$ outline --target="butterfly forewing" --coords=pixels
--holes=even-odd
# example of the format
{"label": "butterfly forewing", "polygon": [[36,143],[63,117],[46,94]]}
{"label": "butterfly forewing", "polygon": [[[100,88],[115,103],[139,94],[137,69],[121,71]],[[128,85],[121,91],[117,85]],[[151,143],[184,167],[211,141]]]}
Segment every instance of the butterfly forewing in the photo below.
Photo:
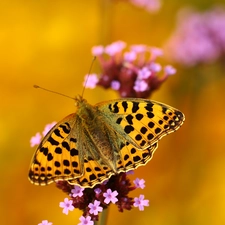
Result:
{"label": "butterfly forewing", "polygon": [[182,124],[184,120],[184,115],[178,110],[164,104],[152,101],[141,99],[122,99],[103,102],[92,106],[80,97],[76,99],[77,110],[76,113],[69,115],[56,125],[51,130],[42,141],[35,153],[30,167],[29,178],[33,184],[45,185],[57,180],[66,180],[71,184],[76,184],[85,187],[92,187],[97,184],[102,182],[117,173],[129,171],[146,164],[151,158],[158,145],[158,141],[164,136],[178,129]]}
{"label": "butterfly forewing", "polygon": [[178,129],[183,123],[184,119],[184,115],[178,110],[165,104],[159,103],[159,102],[141,99],[118,99],[120,100],[109,101],[105,104],[98,104],[97,107],[102,114],[103,114],[106,121],[105,122],[110,124],[111,127],[118,132],[127,140],[131,142],[134,146],[140,149],[144,149],[152,145],[159,140],[164,136]]}

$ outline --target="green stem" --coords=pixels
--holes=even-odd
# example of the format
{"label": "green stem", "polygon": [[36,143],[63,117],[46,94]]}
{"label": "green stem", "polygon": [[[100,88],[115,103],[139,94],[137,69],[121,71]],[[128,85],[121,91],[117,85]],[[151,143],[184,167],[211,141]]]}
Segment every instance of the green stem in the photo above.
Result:
{"label": "green stem", "polygon": [[113,6],[113,1],[111,0],[101,0],[100,18],[101,22],[99,34],[100,34],[100,40],[99,40],[101,45],[105,45],[109,43],[111,41],[112,33],[112,24]]}
{"label": "green stem", "polygon": [[105,208],[102,212],[100,218],[99,216],[99,221],[95,221],[94,224],[95,225],[106,225],[108,213],[109,211],[108,207],[106,210]]}

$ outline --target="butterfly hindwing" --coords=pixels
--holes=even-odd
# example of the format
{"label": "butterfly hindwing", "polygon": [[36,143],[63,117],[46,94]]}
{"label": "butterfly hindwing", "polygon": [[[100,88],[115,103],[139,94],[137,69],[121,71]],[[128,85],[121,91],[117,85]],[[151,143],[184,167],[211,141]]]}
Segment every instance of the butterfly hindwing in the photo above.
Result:
{"label": "butterfly hindwing", "polygon": [[71,114],[65,118],[53,127],[44,138],[38,147],[33,157],[29,173],[29,177],[32,183],[41,185],[45,185],[58,180],[66,180],[72,176],[78,177],[82,175],[81,157],[79,156],[79,152],[77,148],[77,140],[76,135],[73,134],[73,131],[78,122],[75,114]]}

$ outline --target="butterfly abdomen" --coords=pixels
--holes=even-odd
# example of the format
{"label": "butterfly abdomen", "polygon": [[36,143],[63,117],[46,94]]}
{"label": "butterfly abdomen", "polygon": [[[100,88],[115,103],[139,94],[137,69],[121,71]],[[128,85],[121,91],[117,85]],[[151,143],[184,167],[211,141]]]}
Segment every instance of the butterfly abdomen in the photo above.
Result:
{"label": "butterfly abdomen", "polygon": [[[81,124],[83,129],[82,128],[81,132],[85,132],[84,138],[84,142],[86,143],[87,148],[84,154],[88,158],[89,153],[93,159],[99,161],[99,163],[102,167],[105,166],[109,167],[110,169],[116,173],[116,161],[115,152],[119,151],[118,147],[115,146],[116,138],[116,133],[109,129],[107,124],[105,122],[104,118],[98,113],[97,113],[95,108],[93,107],[88,107],[86,106],[84,111],[86,111],[82,113],[82,120]],[[85,119],[86,116],[88,116],[88,119]]]}

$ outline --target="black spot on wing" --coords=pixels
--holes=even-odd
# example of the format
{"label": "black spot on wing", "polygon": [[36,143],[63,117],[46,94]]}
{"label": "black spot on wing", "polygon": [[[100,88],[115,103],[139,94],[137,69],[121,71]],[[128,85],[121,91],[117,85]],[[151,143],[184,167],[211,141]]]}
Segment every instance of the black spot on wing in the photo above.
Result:
{"label": "black spot on wing", "polygon": [[97,178],[95,174],[91,174],[89,177],[90,181],[96,180]]}
{"label": "black spot on wing", "polygon": [[74,148],[70,150],[70,155],[73,156],[78,155],[78,150]]}
{"label": "black spot on wing", "polygon": [[48,139],[48,143],[49,141],[51,145],[59,145],[59,142],[52,138],[52,137],[51,135]]}
{"label": "black spot on wing", "polygon": [[62,149],[60,147],[56,147],[55,152],[57,154],[62,154]]}
{"label": "black spot on wing", "polygon": [[64,141],[63,143],[62,141],[62,146],[68,150],[69,151],[70,151],[70,147],[68,143],[69,142]]}
{"label": "black spot on wing", "polygon": [[60,162],[56,161],[55,161],[54,165],[56,166],[54,167],[60,167],[61,166]]}
{"label": "black spot on wing", "polygon": [[53,158],[52,154],[50,153],[48,153],[47,158],[48,161],[51,161]]}
{"label": "black spot on wing", "polygon": [[116,121],[117,124],[120,124],[122,120],[121,116],[120,119],[119,117]]}
{"label": "black spot on wing", "polygon": [[142,159],[138,156],[134,156],[136,157],[133,157],[134,162],[137,162],[141,160]]}
{"label": "black spot on wing", "polygon": [[141,133],[144,134],[147,132],[147,128],[146,127],[142,127],[140,130]]}
{"label": "black spot on wing", "polygon": [[52,132],[57,136],[62,138],[64,137],[60,134],[60,130],[58,129],[56,129]]}
{"label": "black spot on wing", "polygon": [[63,165],[66,166],[70,166],[70,164],[69,160],[65,160],[67,159],[63,160]]}
{"label": "black spot on wing", "polygon": [[124,109],[124,111],[125,113],[128,107],[128,105],[126,101],[124,101],[123,100],[122,105]]}
{"label": "black spot on wing", "polygon": [[162,111],[165,115],[167,111],[167,108],[163,106],[162,109]]}
{"label": "black spot on wing", "polygon": [[136,113],[139,109],[139,103],[137,102],[131,102],[133,103],[132,112],[132,113]]}
{"label": "black spot on wing", "polygon": [[134,131],[134,130],[133,126],[129,125],[127,125],[126,127],[125,125],[124,131],[128,134],[133,131]]}
{"label": "black spot on wing", "polygon": [[153,118],[154,116],[155,115],[151,112],[147,112],[146,115],[147,113],[148,118]]}
{"label": "black spot on wing", "polygon": [[153,106],[154,104],[149,102],[149,103],[146,104],[145,108],[148,112],[152,112],[153,110]]}
{"label": "black spot on wing", "polygon": [[158,134],[162,131],[161,130],[160,128],[156,128],[155,131],[156,134]]}
{"label": "black spot on wing", "polygon": [[71,172],[69,169],[64,169],[64,174],[69,175]]}
{"label": "black spot on wing", "polygon": [[118,113],[119,111],[118,102],[115,102],[113,105],[113,109],[111,111],[114,113]]}
{"label": "black spot on wing", "polygon": [[70,123],[64,123],[66,124],[62,124],[58,127],[62,128],[63,132],[66,132],[64,133],[69,134],[71,129],[70,125],[68,124]]}
{"label": "black spot on wing", "polygon": [[132,121],[134,117],[130,114],[125,117],[128,123],[132,125],[133,123],[133,121]]}
{"label": "black spot on wing", "polygon": [[149,129],[150,128],[153,128],[155,125],[151,120],[148,124]]}
{"label": "black spot on wing", "polygon": [[138,114],[135,115],[136,119],[140,121],[143,117],[143,115],[138,113]]}
{"label": "black spot on wing", "polygon": [[72,163],[73,168],[74,167],[78,167],[78,162],[74,161]]}
{"label": "black spot on wing", "polygon": [[75,138],[70,138],[70,142],[72,142],[76,143],[77,141],[77,139]]}

